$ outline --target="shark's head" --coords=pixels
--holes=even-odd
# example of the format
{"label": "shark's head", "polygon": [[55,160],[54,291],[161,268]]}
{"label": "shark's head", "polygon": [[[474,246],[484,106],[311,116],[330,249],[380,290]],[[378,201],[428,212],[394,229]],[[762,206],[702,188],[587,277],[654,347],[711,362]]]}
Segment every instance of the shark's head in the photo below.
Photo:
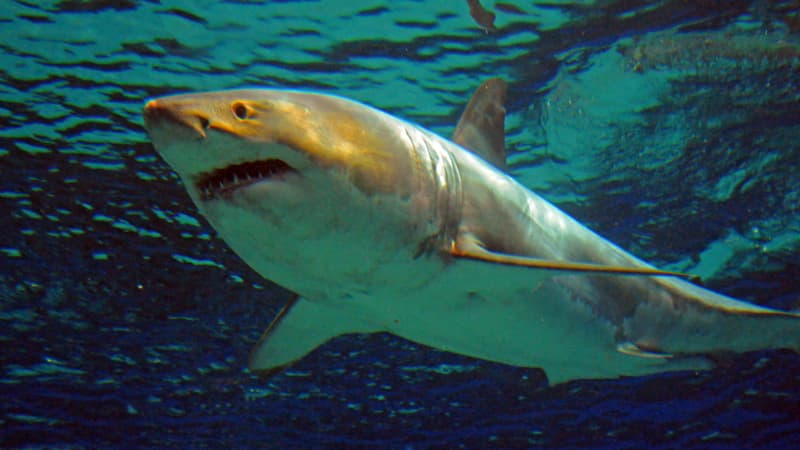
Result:
{"label": "shark's head", "polygon": [[[182,179],[193,201],[223,238],[247,262],[262,275],[304,295],[342,295],[339,291],[352,290],[353,280],[386,284],[396,269],[385,268],[398,261],[412,261],[414,257],[446,246],[459,215],[459,176],[454,161],[435,136],[367,106],[338,97],[303,92],[279,90],[236,90],[165,97],[152,100],[145,106],[145,125],[157,150]],[[404,277],[418,279],[419,274],[408,274]]]}

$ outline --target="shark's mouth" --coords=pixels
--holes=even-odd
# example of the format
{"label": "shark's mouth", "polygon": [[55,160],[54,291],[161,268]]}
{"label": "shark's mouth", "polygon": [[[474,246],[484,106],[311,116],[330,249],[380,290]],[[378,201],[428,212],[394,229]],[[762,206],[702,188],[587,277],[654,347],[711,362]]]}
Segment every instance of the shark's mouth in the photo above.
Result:
{"label": "shark's mouth", "polygon": [[296,169],[280,159],[266,159],[235,164],[201,174],[196,179],[195,184],[203,200],[208,200],[227,197],[236,190],[267,180],[278,180],[288,174],[297,173]]}

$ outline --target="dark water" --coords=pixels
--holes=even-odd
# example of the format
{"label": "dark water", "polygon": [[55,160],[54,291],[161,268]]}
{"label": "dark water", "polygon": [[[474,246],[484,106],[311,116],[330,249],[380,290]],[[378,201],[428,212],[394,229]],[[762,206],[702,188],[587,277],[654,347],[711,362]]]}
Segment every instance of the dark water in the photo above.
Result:
{"label": "dark water", "polygon": [[141,127],[140,109],[147,98],[173,92],[252,86],[278,86],[319,90],[361,100],[448,135],[470,93],[485,77],[501,75],[512,84],[507,123],[511,172],[521,181],[632,252],[665,267],[701,274],[711,288],[761,304],[787,309],[800,307],[800,5],[791,1],[642,1],[482,3],[497,14],[494,32],[486,32],[470,16],[466,2],[231,1],[227,2],[9,1],[0,4],[0,202],[3,214],[0,223],[0,446],[6,448],[304,448],[309,447],[794,448],[800,440],[800,356],[786,349],[742,355],[715,370],[604,381],[577,381],[550,388],[540,371],[493,364],[428,349],[387,335],[347,336],[329,343],[281,375],[262,381],[243,370],[249,349],[288,294],[254,274],[223,245],[196,212],[174,174],[157,158]]}

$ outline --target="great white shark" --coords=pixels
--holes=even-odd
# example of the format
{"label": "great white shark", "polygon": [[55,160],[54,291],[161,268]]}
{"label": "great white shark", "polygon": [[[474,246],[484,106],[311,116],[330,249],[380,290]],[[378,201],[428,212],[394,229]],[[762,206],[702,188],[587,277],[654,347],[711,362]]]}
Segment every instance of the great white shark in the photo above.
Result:
{"label": "great white shark", "polygon": [[716,293],[687,280],[683,274],[659,270],[612,244],[514,180],[505,170],[504,132],[506,84],[497,78],[483,82],[471,99],[450,140],[364,104],[336,96],[300,91],[273,89],[235,90],[170,96],[149,101],[143,110],[146,128],[158,153],[179,175],[193,202],[221,237],[255,272],[297,294],[275,317],[252,352],[248,367],[255,372],[273,373],[299,359],[329,339],[347,333],[386,332],[442,350],[517,366],[543,368],[551,384],[582,378],[609,378],[674,370],[695,370],[711,368],[714,355],[763,349],[800,347],[800,314],[761,307]]}

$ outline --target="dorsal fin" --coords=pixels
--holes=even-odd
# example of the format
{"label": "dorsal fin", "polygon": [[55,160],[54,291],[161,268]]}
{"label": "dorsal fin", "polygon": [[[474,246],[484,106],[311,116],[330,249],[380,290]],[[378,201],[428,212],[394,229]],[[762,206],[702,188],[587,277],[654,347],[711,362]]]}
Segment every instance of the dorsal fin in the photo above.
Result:
{"label": "dorsal fin", "polygon": [[478,155],[501,170],[506,170],[505,139],[505,132],[504,128],[505,112],[504,104],[506,97],[507,85],[505,81],[500,78],[491,78],[483,83],[474,93],[462,115],[452,136],[452,140],[456,143]]}

